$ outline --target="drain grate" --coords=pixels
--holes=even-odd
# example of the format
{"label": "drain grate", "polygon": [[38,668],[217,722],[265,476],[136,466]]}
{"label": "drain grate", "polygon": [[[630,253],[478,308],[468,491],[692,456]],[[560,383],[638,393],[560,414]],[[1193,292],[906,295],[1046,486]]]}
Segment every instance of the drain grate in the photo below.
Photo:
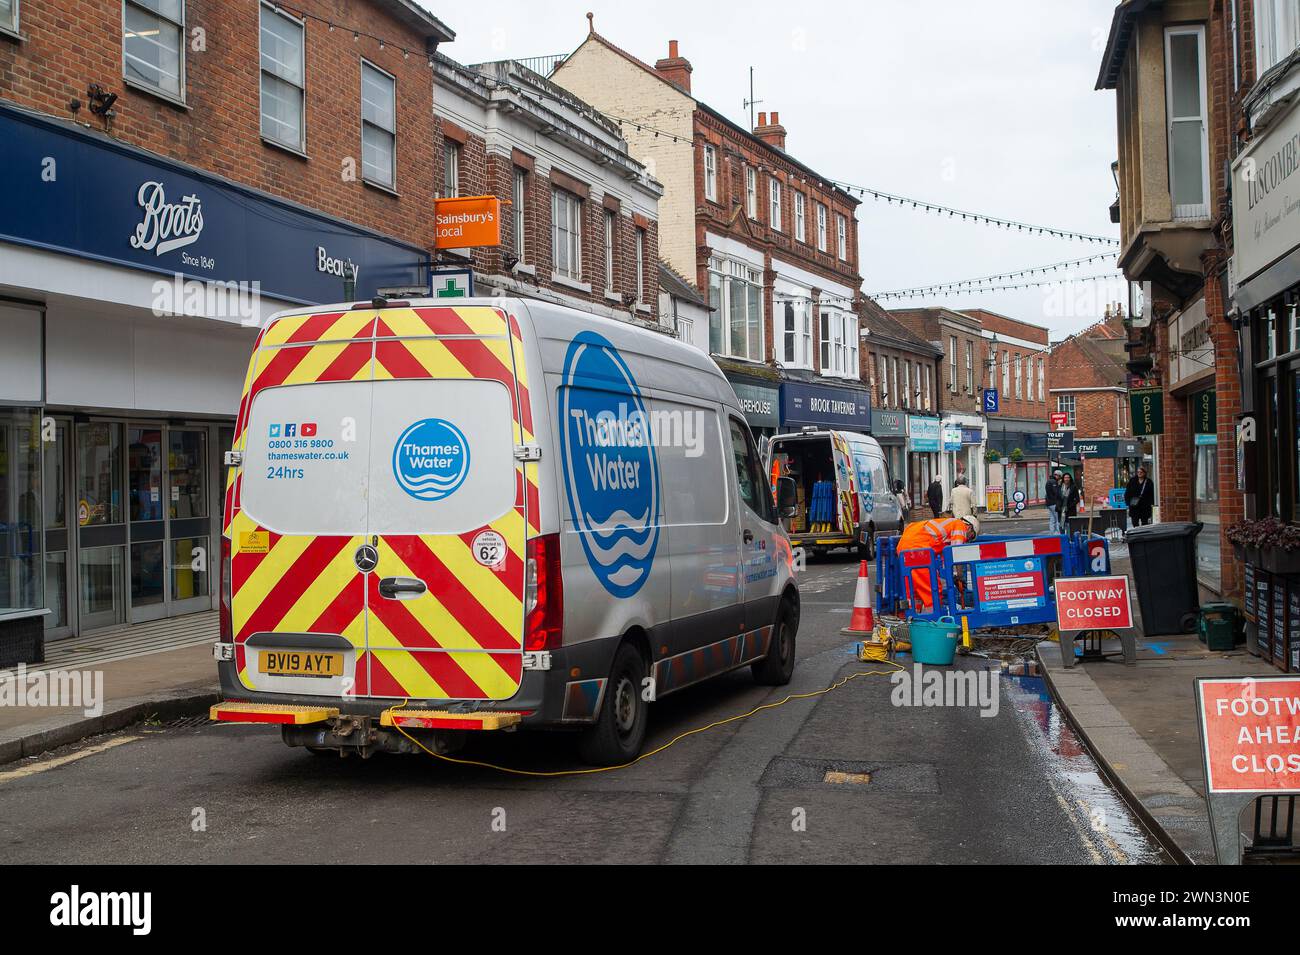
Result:
{"label": "drain grate", "polygon": [[177,718],[161,725],[167,728],[198,728],[213,724],[213,722],[206,713]]}

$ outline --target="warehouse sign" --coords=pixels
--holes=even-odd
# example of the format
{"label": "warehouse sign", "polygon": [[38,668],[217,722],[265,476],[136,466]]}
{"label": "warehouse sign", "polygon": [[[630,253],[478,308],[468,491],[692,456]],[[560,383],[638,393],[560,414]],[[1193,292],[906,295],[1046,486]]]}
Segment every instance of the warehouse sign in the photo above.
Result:
{"label": "warehouse sign", "polygon": [[1130,408],[1134,436],[1150,436],[1163,434],[1164,427],[1163,418],[1163,390],[1156,388],[1144,388],[1130,391]]}

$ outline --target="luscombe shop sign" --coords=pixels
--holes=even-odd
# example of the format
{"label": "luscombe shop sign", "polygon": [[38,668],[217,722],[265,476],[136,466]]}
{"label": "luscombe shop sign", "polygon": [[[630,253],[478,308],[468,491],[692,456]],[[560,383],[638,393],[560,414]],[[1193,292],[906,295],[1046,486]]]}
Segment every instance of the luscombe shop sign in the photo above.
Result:
{"label": "luscombe shop sign", "polygon": [[1300,245],[1300,108],[1295,106],[1233,163],[1233,219],[1235,250],[1235,279],[1239,284]]}

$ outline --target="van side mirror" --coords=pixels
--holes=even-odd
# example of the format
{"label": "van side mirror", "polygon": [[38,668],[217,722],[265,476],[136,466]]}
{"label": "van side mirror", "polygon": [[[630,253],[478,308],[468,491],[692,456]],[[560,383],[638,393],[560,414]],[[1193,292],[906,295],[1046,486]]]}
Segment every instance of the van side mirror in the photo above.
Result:
{"label": "van side mirror", "polygon": [[777,483],[777,507],[779,516],[784,519],[794,515],[797,508],[797,486],[793,477],[779,477]]}

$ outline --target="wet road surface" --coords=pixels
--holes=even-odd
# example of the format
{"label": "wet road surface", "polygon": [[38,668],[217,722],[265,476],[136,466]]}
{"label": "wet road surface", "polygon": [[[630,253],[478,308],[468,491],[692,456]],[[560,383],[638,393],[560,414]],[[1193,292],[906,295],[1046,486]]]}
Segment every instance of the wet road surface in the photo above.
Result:
{"label": "wet road surface", "polygon": [[[862,676],[825,695],[800,699],[685,739],[650,759],[614,772],[539,778],[449,764],[426,756],[318,757],[283,745],[275,728],[207,724],[141,726],[0,769],[0,853],[9,862],[589,862],[1150,863],[1163,861],[1158,849],[1103,780],[1035,676],[1005,676],[996,662],[968,656],[959,669],[998,670],[996,715],[982,716],[979,706],[896,706],[889,676]],[[880,665],[858,663],[840,630],[848,621],[857,563],[832,555],[812,562],[801,580],[804,604],[794,682],[787,688],[756,687],[746,670],[682,692],[653,706],[648,749],[687,731]],[[484,736],[461,755],[536,772],[578,768],[571,736],[520,733]]]}

